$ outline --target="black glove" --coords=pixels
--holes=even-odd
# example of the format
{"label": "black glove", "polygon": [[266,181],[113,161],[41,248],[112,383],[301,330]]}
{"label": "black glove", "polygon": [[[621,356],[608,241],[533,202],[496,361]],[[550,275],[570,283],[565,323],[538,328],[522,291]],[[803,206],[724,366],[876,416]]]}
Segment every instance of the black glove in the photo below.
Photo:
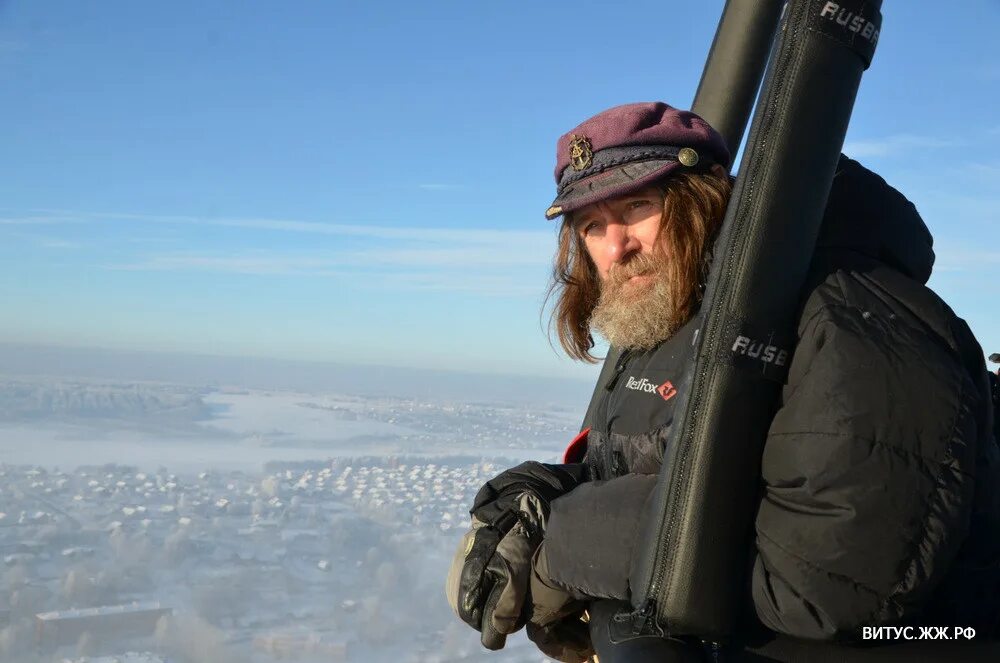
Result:
{"label": "black glove", "polygon": [[518,503],[522,495],[530,492],[541,502],[546,518],[551,501],[570,491],[582,482],[589,480],[589,467],[583,463],[558,465],[527,461],[500,474],[483,485],[475,497],[470,513],[474,517],[485,523],[495,523],[505,512],[518,511]]}
{"label": "black glove", "polygon": [[501,649],[507,636],[523,626],[530,611],[526,598],[529,590],[532,555],[542,540],[551,500],[569,491],[586,478],[586,467],[582,465],[549,465],[529,461],[507,471],[486,483],[476,496],[472,510],[472,528],[464,537],[450,569],[446,591],[449,602],[459,617],[482,634],[481,642],[487,649]]}

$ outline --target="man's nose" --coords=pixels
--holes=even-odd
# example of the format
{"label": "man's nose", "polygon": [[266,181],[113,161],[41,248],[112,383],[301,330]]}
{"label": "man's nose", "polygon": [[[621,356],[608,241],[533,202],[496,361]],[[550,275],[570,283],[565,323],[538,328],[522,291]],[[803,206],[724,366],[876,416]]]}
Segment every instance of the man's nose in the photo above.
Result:
{"label": "man's nose", "polygon": [[614,263],[619,263],[624,261],[633,253],[641,248],[641,244],[637,238],[631,232],[628,225],[618,222],[613,222],[608,224],[606,231],[606,250],[608,259]]}

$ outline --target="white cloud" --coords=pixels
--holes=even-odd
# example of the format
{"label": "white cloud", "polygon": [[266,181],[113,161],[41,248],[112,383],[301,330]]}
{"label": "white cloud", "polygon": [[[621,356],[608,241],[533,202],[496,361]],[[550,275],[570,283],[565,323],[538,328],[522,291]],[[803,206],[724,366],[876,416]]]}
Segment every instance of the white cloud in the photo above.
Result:
{"label": "white cloud", "polygon": [[879,139],[865,140],[849,140],[844,143],[843,152],[853,158],[885,157],[919,149],[956,147],[962,144],[962,141],[945,139],[909,134],[898,134]]}
{"label": "white cloud", "polygon": [[347,266],[380,268],[389,267],[438,269],[479,268],[486,270],[502,270],[530,266],[540,267],[548,266],[551,256],[549,251],[536,250],[526,253],[502,253],[477,247],[473,248],[368,250],[353,252],[341,252],[318,255],[268,253],[255,251],[245,254],[212,255],[200,253],[173,253],[153,255],[131,264],[113,266],[114,269],[145,270],[188,270],[231,271],[249,273],[293,273]]}
{"label": "white cloud", "polygon": [[[209,226],[353,239],[349,242],[319,242],[305,236],[299,244],[309,242],[303,251],[246,250],[242,251],[147,251],[104,267],[118,271],[207,272],[265,276],[300,276],[349,280],[356,286],[451,291],[510,296],[539,295],[557,243],[553,229],[530,231],[466,228],[433,228],[340,224],[279,219],[219,218],[111,213],[75,213],[50,209],[46,218],[56,222],[68,219],[96,224],[115,223],[121,224]],[[177,237],[178,245],[195,239]]]}
{"label": "white cloud", "polygon": [[[513,231],[490,229],[431,228],[341,224],[277,219],[219,218],[187,216],[114,213],[77,213],[59,210],[48,216],[22,217],[36,223],[50,223],[128,221],[151,223],[228,227],[281,232],[396,240],[408,240],[424,242],[457,242],[475,244],[490,244],[506,246],[521,245],[539,241],[554,243],[554,231]],[[11,219],[10,223],[19,223],[19,219]]]}
{"label": "white cloud", "polygon": [[61,238],[33,232],[26,232],[19,229],[13,229],[4,233],[7,238],[19,240],[29,243],[44,249],[61,250],[79,249],[87,246],[85,243],[73,240],[69,240]]}
{"label": "white cloud", "polygon": [[951,247],[943,249],[939,247],[935,250],[936,256],[934,271],[959,272],[981,270],[985,268],[1000,266],[1000,250],[978,249]]}
{"label": "white cloud", "polygon": [[428,249],[422,248],[371,250],[361,251],[346,255],[343,260],[352,264],[372,264],[404,266],[494,268],[516,267],[531,265],[546,265],[550,263],[555,246],[537,243],[524,247],[485,247],[475,246]]}
{"label": "white cloud", "polygon": [[539,297],[544,293],[547,284],[534,278],[534,274],[527,275],[470,273],[419,273],[385,274],[378,276],[378,286],[395,290],[428,291],[443,291],[473,293],[485,296]]}
{"label": "white cloud", "polygon": [[131,262],[104,266],[108,270],[144,272],[211,272],[271,277],[278,276],[339,279],[352,282],[353,286],[398,290],[473,292],[486,296],[538,296],[546,286],[544,276],[550,256],[539,252],[533,255],[505,255],[481,249],[452,249],[443,250],[406,249],[379,251],[345,252],[322,255],[311,255],[255,251],[243,254],[214,255],[202,253],[174,253],[153,255]]}
{"label": "white cloud", "polygon": [[0,217],[0,226],[20,226],[43,225],[55,225],[62,224],[83,223],[87,221],[78,215],[62,214],[42,214],[38,215],[5,217]]}
{"label": "white cloud", "polygon": [[258,255],[236,256],[218,256],[183,254],[153,256],[135,263],[109,266],[109,269],[128,271],[201,271],[264,275],[309,275],[319,268],[327,267],[329,263],[323,260],[290,256],[266,256]]}

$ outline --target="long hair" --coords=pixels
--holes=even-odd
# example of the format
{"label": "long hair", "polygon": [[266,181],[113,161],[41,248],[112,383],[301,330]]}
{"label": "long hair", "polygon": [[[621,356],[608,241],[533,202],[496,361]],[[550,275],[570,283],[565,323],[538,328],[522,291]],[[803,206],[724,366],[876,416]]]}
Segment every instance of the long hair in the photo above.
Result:
{"label": "long hair", "polygon": [[[708,268],[707,252],[715,238],[721,225],[732,189],[732,180],[729,175],[712,172],[691,173],[687,172],[668,176],[658,184],[664,195],[664,205],[657,237],[657,255],[665,262],[670,300],[675,304],[675,320],[688,321],[700,304]],[[601,283],[596,267],[587,253],[583,240],[573,228],[572,214],[568,214],[563,220],[553,267],[551,282],[546,300],[556,294],[556,302],[551,314],[550,329],[554,326],[561,346],[571,358],[596,364],[600,360],[589,352],[594,345],[590,332],[590,319],[599,298]]]}

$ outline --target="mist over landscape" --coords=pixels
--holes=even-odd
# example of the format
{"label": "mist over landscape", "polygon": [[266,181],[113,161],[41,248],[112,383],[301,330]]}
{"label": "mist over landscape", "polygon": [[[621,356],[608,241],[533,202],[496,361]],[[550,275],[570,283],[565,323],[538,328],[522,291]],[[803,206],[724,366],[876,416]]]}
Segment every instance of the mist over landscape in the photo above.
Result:
{"label": "mist over landscape", "polygon": [[[266,361],[5,346],[0,356],[0,661],[61,661],[443,661],[480,660],[484,654],[476,634],[450,613],[442,587],[455,547],[468,522],[467,508],[482,482],[527,457],[552,462],[579,427],[589,385],[571,381],[406,370],[385,381],[392,369],[283,363],[284,373]],[[490,661],[545,661],[521,634]],[[420,385],[454,397],[422,395]]]}

